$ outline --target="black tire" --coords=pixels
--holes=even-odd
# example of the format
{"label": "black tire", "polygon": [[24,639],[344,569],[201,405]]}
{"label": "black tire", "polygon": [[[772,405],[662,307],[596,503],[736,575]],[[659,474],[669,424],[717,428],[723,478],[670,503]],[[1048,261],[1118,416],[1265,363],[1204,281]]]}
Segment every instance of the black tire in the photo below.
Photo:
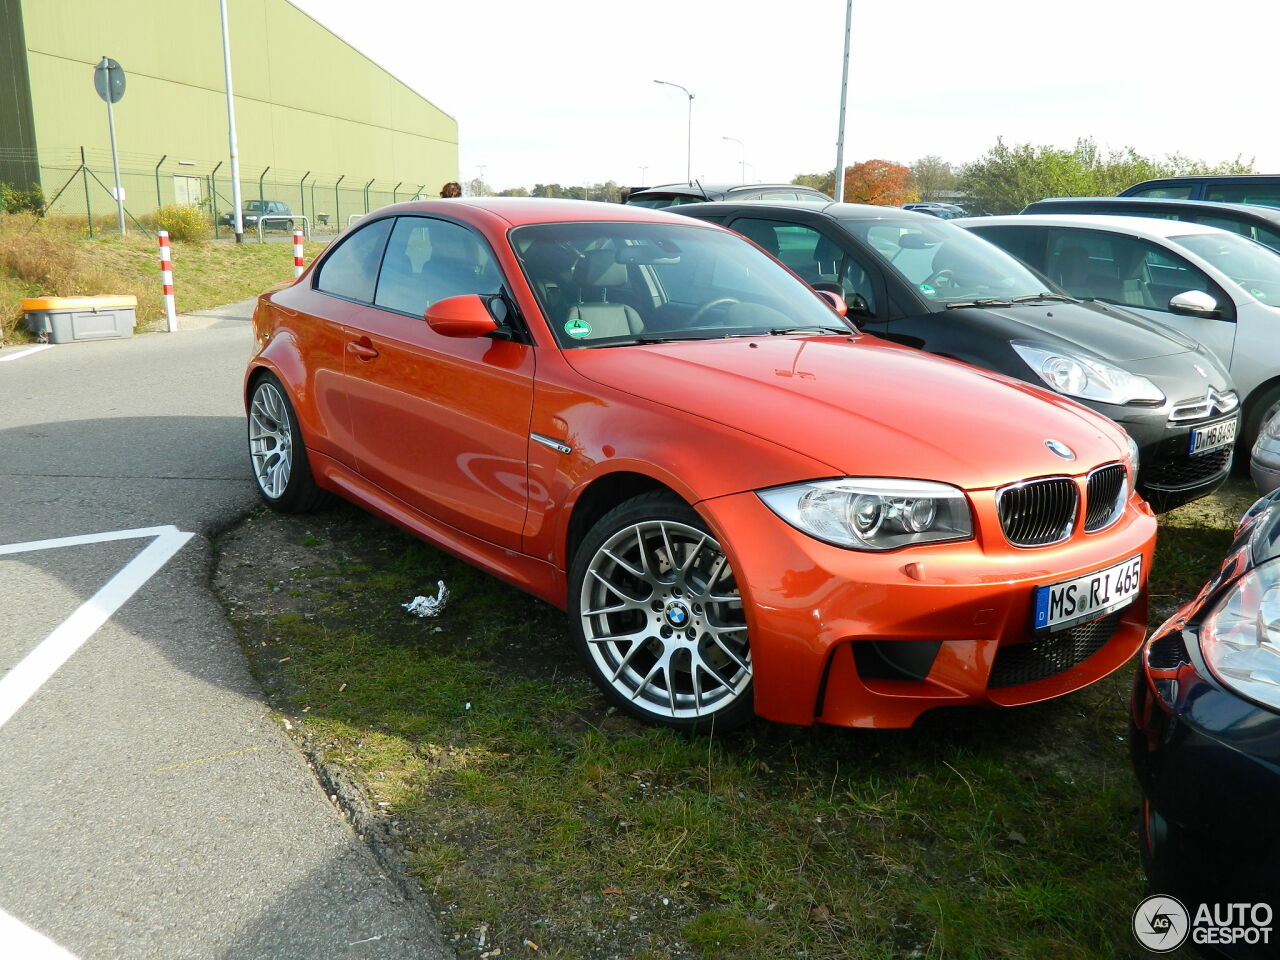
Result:
{"label": "black tire", "polygon": [[724,732],[742,726],[754,718],[754,689],[745,617],[733,572],[722,549],[698,514],[685,502],[666,490],[637,495],[604,515],[590,530],[573,556],[569,578],[569,617],[576,643],[593,679],[609,701],[628,714],[647,723],[689,732]]}
{"label": "black tire", "polygon": [[1241,433],[1237,440],[1233,465],[1235,472],[1242,475],[1248,474],[1252,449],[1265,422],[1280,409],[1280,385],[1274,385],[1261,391],[1248,402],[1241,425]]}
{"label": "black tire", "polygon": [[251,471],[259,496],[274,511],[290,514],[311,512],[331,504],[335,497],[317,485],[310,469],[305,446],[293,407],[279,378],[268,372],[261,375],[254,381],[250,396],[247,436]]}

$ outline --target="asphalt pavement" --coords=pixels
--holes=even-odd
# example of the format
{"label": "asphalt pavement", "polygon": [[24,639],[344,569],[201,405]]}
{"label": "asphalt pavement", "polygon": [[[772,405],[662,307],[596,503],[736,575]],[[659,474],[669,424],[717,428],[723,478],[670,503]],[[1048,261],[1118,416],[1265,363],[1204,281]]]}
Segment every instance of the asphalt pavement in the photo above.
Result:
{"label": "asphalt pavement", "polygon": [[0,352],[0,774],[0,957],[28,960],[114,958],[158,960],[384,958],[426,960],[452,956],[424,904],[389,877],[334,807],[267,707],[208,583],[212,558],[208,539],[257,505],[247,470],[240,378],[252,346],[248,302],[183,318],[179,333]]}

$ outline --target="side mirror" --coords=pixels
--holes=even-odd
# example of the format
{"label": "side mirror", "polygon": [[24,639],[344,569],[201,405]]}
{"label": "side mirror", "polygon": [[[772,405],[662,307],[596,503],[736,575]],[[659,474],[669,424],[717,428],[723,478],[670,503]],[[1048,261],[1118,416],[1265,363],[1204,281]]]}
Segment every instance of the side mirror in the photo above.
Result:
{"label": "side mirror", "polygon": [[457,338],[480,338],[493,333],[498,329],[498,325],[490,313],[483,298],[473,293],[443,299],[429,306],[424,316],[431,329],[443,336]]}
{"label": "side mirror", "polygon": [[1202,291],[1191,290],[1175,295],[1169,302],[1168,308],[1171,312],[1187,315],[1214,317],[1219,316],[1219,309],[1218,304],[1214,297]]}
{"label": "side mirror", "polygon": [[826,300],[839,317],[844,318],[848,312],[848,306],[841,296],[829,290],[824,289],[817,291],[820,296]]}

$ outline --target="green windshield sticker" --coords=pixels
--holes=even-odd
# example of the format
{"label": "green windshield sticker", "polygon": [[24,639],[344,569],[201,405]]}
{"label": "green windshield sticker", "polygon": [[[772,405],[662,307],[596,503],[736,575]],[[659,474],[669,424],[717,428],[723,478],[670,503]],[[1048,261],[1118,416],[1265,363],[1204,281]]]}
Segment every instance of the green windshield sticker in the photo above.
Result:
{"label": "green windshield sticker", "polygon": [[927,297],[932,297],[936,295],[936,291],[935,288],[927,284],[922,283],[919,286],[920,291]]}
{"label": "green windshield sticker", "polygon": [[564,331],[571,337],[577,339],[581,339],[590,336],[591,332],[591,325],[582,319],[571,319],[564,324]]}
{"label": "green windshield sticker", "polygon": [[1256,298],[1260,300],[1266,300],[1267,298],[1266,294],[1260,290],[1251,288],[1249,292]]}

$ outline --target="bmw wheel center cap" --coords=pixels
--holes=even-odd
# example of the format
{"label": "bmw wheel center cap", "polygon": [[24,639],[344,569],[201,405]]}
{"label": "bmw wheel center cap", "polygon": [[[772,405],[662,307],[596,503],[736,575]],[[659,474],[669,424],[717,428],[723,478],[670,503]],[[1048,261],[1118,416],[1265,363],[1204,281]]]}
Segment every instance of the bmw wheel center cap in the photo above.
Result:
{"label": "bmw wheel center cap", "polygon": [[665,612],[665,618],[670,626],[677,629],[682,629],[688,625],[691,619],[691,615],[687,606],[680,602],[672,602],[667,608]]}

